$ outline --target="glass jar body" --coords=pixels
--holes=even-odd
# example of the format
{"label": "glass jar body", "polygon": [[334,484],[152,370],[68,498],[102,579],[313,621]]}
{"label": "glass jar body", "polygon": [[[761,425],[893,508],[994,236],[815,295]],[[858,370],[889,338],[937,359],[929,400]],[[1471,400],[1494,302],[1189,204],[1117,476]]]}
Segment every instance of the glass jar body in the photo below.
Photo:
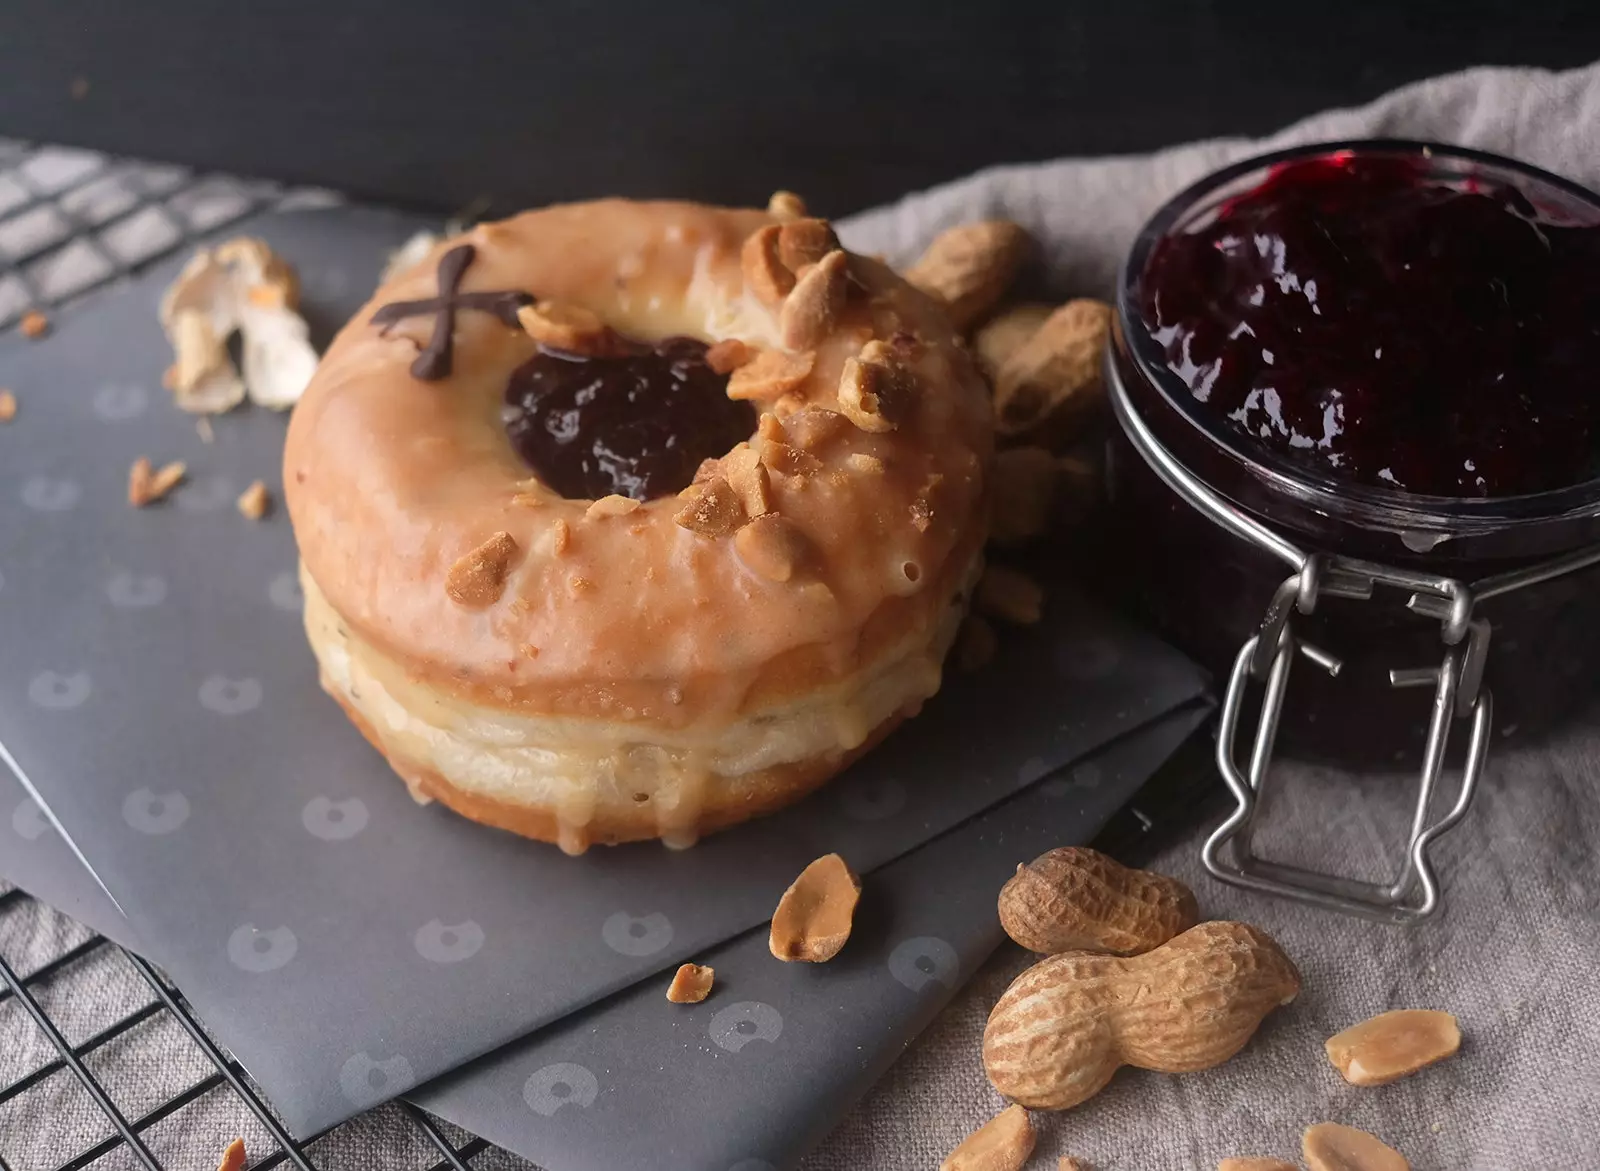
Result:
{"label": "glass jar body", "polygon": [[[1600,540],[1600,487],[1592,483],[1538,495],[1490,500],[1414,496],[1336,482],[1259,450],[1204,415],[1186,388],[1174,379],[1138,310],[1145,257],[1161,237],[1203,219],[1287,158],[1363,149],[1415,155],[1447,178],[1492,174],[1574,218],[1600,218],[1596,197],[1508,160],[1414,144],[1336,144],[1242,164],[1201,183],[1163,209],[1141,235],[1124,269],[1106,379],[1121,424],[1112,437],[1107,470],[1119,583],[1164,635],[1224,678],[1242,643],[1256,633],[1276,589],[1296,570],[1281,556],[1214,523],[1190,495],[1171,486],[1141,445],[1152,445],[1217,496],[1300,551],[1366,560],[1472,583],[1588,548]],[[1379,589],[1370,601],[1322,598],[1311,615],[1295,614],[1295,631],[1344,663],[1337,679],[1304,662],[1297,665],[1279,743],[1299,755],[1369,764],[1402,757],[1424,738],[1428,696],[1390,689],[1390,670],[1437,666],[1444,652],[1440,623],[1406,610],[1406,594]],[[1495,695],[1497,731],[1522,736],[1545,732],[1589,699],[1600,656],[1600,570],[1592,568],[1484,601],[1473,612],[1492,627],[1485,678]]]}

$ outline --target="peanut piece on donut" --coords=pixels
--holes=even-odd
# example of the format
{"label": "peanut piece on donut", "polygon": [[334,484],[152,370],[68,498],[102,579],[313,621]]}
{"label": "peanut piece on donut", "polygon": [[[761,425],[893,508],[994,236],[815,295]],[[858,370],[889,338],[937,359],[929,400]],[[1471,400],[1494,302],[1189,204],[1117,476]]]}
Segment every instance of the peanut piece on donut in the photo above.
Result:
{"label": "peanut piece on donut", "polygon": [[804,218],[783,224],[778,235],[778,252],[780,261],[793,272],[799,273],[804,266],[819,263],[831,252],[839,248],[839,240],[825,219]]}
{"label": "peanut piece on donut", "polygon": [[678,968],[665,995],[670,1002],[682,1004],[703,1002],[712,990],[714,978],[714,968],[686,962]]}
{"label": "peanut piece on donut", "polygon": [[918,532],[926,532],[931,525],[935,511],[933,497],[944,479],[943,473],[934,473],[929,475],[910,506],[911,523]]}
{"label": "peanut piece on donut", "polygon": [[849,455],[846,461],[853,471],[865,474],[881,474],[886,470],[883,462],[879,457],[866,453],[856,452]]}
{"label": "peanut piece on donut", "polygon": [[717,374],[728,374],[752,360],[757,352],[741,340],[730,338],[718,342],[709,347],[705,355],[706,364]]}
{"label": "peanut piece on donut", "polygon": [[730,399],[741,400],[759,399],[764,400],[775,398],[795,389],[809,377],[815,361],[814,352],[787,353],[777,350],[763,350],[747,363],[737,368],[730,377],[726,393]]}
{"label": "peanut piece on donut", "polygon": [[844,306],[848,287],[847,254],[836,248],[802,275],[784,302],[779,315],[780,338],[785,348],[792,351],[813,349],[827,338]]}
{"label": "peanut piece on donut", "polygon": [[792,192],[781,190],[773,193],[769,200],[767,209],[769,214],[782,221],[794,220],[806,216],[807,211],[803,198]]}
{"label": "peanut piece on donut", "polygon": [[557,518],[553,523],[551,529],[551,550],[557,556],[564,556],[570,544],[571,534],[570,527],[565,519]]}
{"label": "peanut piece on donut", "polygon": [[789,437],[784,424],[775,414],[767,412],[762,414],[758,420],[757,435],[761,440],[768,441],[787,442]]}
{"label": "peanut piece on donut", "polygon": [[719,475],[707,481],[700,490],[673,518],[677,524],[703,537],[714,538],[725,536],[737,529],[745,520],[743,509],[738,495],[723,476]]}
{"label": "peanut piece on donut", "polygon": [[525,306],[517,311],[517,319],[529,336],[541,345],[555,349],[588,356],[604,356],[611,348],[610,330],[595,313],[583,307],[551,301],[541,301],[529,306]]}
{"label": "peanut piece on donut", "polygon": [[1001,566],[990,565],[984,572],[978,584],[974,599],[975,607],[984,614],[1015,625],[1029,625],[1037,623],[1042,615],[1043,592],[1040,586],[1024,573]]}
{"label": "peanut piece on donut", "polygon": [[996,455],[993,474],[993,499],[991,540],[1000,545],[1015,545],[1044,534],[1049,529],[1057,478],[1056,458],[1044,447],[1025,446],[1003,450]]}
{"label": "peanut piece on donut", "polygon": [[795,286],[795,276],[782,262],[778,253],[778,241],[781,225],[773,224],[759,229],[746,239],[741,250],[741,270],[745,286],[762,302],[769,306],[776,306]]}
{"label": "peanut piece on donut", "polygon": [[820,406],[805,406],[783,420],[783,435],[779,436],[803,451],[815,451],[831,440],[850,431],[850,422],[844,415]]}
{"label": "peanut piece on donut", "polygon": [[13,392],[6,390],[0,390],[0,423],[8,423],[15,418],[17,411],[17,401]]}
{"label": "peanut piece on donut", "polygon": [[998,648],[997,636],[991,624],[980,615],[971,614],[964,620],[958,635],[956,649],[958,667],[965,672],[979,669],[992,660]]}
{"label": "peanut piece on donut", "polygon": [[1025,229],[1010,221],[989,221],[958,226],[938,235],[915,265],[903,274],[908,282],[943,304],[953,326],[963,333],[987,315],[1008,288],[1023,263],[1031,241]]}
{"label": "peanut piece on donut", "polygon": [[746,566],[765,579],[777,582],[789,582],[811,554],[811,545],[803,532],[791,522],[774,513],[768,513],[739,528],[734,538],[735,551]]}
{"label": "peanut piece on donut", "polygon": [[787,961],[824,962],[836,956],[848,940],[861,886],[860,880],[837,853],[818,858],[806,867],[781,897],[771,921],[769,947],[775,958]]}
{"label": "peanut piece on donut", "polygon": [[509,573],[519,551],[516,541],[507,532],[499,531],[453,564],[446,577],[446,592],[453,601],[465,607],[475,609],[487,607],[498,601],[503,594]]}
{"label": "peanut piece on donut", "polygon": [[773,511],[770,476],[766,467],[761,463],[759,454],[747,444],[739,444],[721,461],[728,482],[740,499],[746,516],[755,518]]}
{"label": "peanut piece on donut", "polygon": [[639,500],[618,494],[611,494],[596,500],[587,507],[584,519],[593,520],[626,515],[638,510],[642,506]]}
{"label": "peanut piece on donut", "polygon": [[802,477],[813,475],[821,471],[823,465],[818,458],[785,442],[771,441],[762,444],[760,450],[760,461],[770,469],[784,475]]}
{"label": "peanut piece on donut", "polygon": [[845,361],[837,395],[843,414],[862,431],[879,433],[895,430],[912,400],[915,387],[914,375],[899,361],[896,352],[885,342],[874,340],[865,345],[858,356]]}

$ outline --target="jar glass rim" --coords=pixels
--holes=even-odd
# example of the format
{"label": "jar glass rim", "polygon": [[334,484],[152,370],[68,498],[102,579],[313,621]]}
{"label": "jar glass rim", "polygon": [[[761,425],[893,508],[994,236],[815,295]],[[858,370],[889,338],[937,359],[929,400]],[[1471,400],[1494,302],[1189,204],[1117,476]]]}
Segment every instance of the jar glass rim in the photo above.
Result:
{"label": "jar glass rim", "polygon": [[1280,164],[1338,154],[1417,157],[1444,163],[1468,164],[1522,184],[1535,185],[1585,204],[1600,222],[1600,193],[1536,166],[1492,152],[1422,140],[1375,138],[1311,143],[1248,157],[1208,174],[1167,200],[1144,224],[1123,262],[1117,281],[1116,305],[1120,336],[1141,373],[1173,410],[1207,441],[1276,486],[1315,505],[1354,509],[1387,526],[1426,529],[1453,525],[1465,519],[1489,525],[1590,513],[1600,508],[1600,476],[1552,490],[1528,494],[1482,497],[1426,495],[1334,478],[1250,442],[1203,407],[1167,364],[1166,356],[1146,326],[1138,301],[1139,284],[1154,247],[1197,211],[1209,210],[1208,199],[1248,176]]}

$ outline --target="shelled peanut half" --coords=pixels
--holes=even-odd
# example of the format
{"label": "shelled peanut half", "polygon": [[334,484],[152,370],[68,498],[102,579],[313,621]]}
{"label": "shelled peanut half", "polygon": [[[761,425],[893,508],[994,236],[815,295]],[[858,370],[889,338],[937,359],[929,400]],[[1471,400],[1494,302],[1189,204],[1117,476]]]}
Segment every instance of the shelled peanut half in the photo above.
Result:
{"label": "shelled peanut half", "polygon": [[[1081,521],[1095,505],[1100,460],[1088,438],[1104,401],[1102,367],[1111,319],[1111,307],[1094,299],[1076,299],[1061,305],[1006,301],[1035,246],[1023,227],[1002,219],[962,224],[937,235],[919,260],[904,271],[906,279],[943,306],[953,325],[966,337],[994,396],[996,430],[1001,446],[992,469],[990,545],[997,550],[1013,550]],[[999,644],[989,620],[1024,626],[1040,620],[1043,592],[1016,569],[996,565],[978,591],[973,613],[958,643],[956,662],[964,669],[977,669],[990,659]]]}

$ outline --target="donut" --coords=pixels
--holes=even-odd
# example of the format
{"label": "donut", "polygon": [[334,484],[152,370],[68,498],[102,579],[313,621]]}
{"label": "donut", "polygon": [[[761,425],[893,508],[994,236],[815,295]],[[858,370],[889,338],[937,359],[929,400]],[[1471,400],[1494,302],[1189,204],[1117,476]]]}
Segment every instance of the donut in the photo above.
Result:
{"label": "donut", "polygon": [[291,418],[284,458],[285,499],[299,549],[306,630],[325,688],[421,801],[435,799],[469,818],[581,853],[591,844],[660,838],[673,847],[798,800],[870,748],[932,696],[982,560],[993,437],[989,394],[940,307],[874,259],[844,251],[830,226],[786,195],[764,211],[618,199],[552,207],[473,227],[385,283],[334,339]]}

